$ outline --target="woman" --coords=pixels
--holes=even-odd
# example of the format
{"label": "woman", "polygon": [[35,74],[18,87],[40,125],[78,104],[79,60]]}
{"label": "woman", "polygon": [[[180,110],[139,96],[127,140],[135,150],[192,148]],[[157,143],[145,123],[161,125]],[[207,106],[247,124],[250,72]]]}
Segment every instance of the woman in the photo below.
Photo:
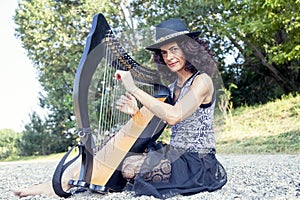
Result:
{"label": "woman", "polygon": [[172,133],[170,143],[162,148],[153,143],[146,156],[133,156],[126,159],[123,165],[123,175],[132,183],[132,189],[139,195],[152,195],[158,198],[165,198],[180,194],[185,195],[194,194],[203,191],[213,191],[219,189],[226,184],[227,180],[226,172],[215,156],[215,140],[213,128],[213,120],[215,101],[215,92],[212,79],[207,73],[212,76],[216,66],[205,44],[197,38],[200,32],[189,32],[184,23],[179,19],[174,18],[163,22],[156,27],[156,43],[146,48],[147,49],[154,52],[154,61],[161,67],[166,67],[172,72],[176,74],[177,78],[170,86],[171,93],[174,100],[174,105],[167,104],[158,100],[141,90],[135,85],[130,72],[120,71],[116,71],[116,79],[121,80],[127,91],[126,96],[123,96],[117,104],[118,109],[129,114],[134,114],[138,109],[136,106],[135,98],[155,115],[163,120],[171,126]]}
{"label": "woman", "polygon": [[[156,42],[152,45],[146,48],[147,49],[154,52],[154,60],[161,69],[167,68],[176,75],[176,80],[169,86],[174,100],[174,105],[167,104],[158,100],[141,90],[135,85],[130,72],[121,71],[117,71],[115,75],[118,80],[122,81],[127,91],[126,95],[121,97],[116,105],[119,110],[131,115],[135,114],[138,110],[136,99],[155,115],[160,118],[171,126],[172,132],[170,144],[164,146],[154,143],[148,146],[146,154],[128,157],[124,162],[122,171],[124,176],[130,183],[127,188],[135,191],[137,195],[152,195],[158,198],[165,198],[180,194],[185,195],[194,194],[203,191],[213,191],[219,189],[226,184],[227,179],[225,170],[215,157],[215,141],[213,129],[213,118],[215,102],[215,92],[211,76],[216,66],[205,44],[197,38],[200,32],[189,32],[184,23],[179,19],[170,19],[159,24],[156,28]],[[50,181],[49,182],[23,189],[18,189],[14,191],[15,195],[20,196],[26,196],[44,193],[49,194],[54,194]],[[65,190],[69,189],[68,180],[74,179],[78,176],[80,164],[76,163],[65,171],[62,183]]]}

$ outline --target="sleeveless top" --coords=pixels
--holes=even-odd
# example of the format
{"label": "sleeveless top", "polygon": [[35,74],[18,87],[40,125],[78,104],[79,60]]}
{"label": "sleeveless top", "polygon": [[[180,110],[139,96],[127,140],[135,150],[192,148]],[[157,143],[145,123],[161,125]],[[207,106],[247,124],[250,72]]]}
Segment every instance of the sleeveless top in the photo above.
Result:
{"label": "sleeveless top", "polygon": [[[213,128],[214,117],[215,99],[215,92],[211,102],[207,104],[201,104],[195,112],[190,116],[175,125],[171,126],[172,134],[171,133],[170,146],[175,148],[190,152],[198,152],[200,153],[209,151],[215,152],[215,138]],[[187,80],[181,90],[176,102],[180,100],[189,90],[196,76],[201,73],[197,72],[192,77]],[[174,90],[176,81],[169,86],[171,93],[171,97],[174,98]]]}

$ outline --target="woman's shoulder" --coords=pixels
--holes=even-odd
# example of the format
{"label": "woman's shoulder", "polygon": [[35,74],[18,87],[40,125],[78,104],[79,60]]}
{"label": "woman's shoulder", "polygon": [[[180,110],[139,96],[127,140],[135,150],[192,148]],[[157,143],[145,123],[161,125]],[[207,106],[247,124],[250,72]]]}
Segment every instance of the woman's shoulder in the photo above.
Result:
{"label": "woman's shoulder", "polygon": [[211,85],[209,86],[213,86],[213,82],[211,77],[206,73],[200,73],[196,75],[194,79],[192,84],[196,84],[196,85],[200,84],[198,85],[204,84],[208,86]]}
{"label": "woman's shoulder", "polygon": [[204,73],[200,73],[202,74],[197,75],[194,80],[191,87],[193,88],[194,92],[200,96],[204,97],[204,99],[202,103],[200,104],[205,104],[209,103],[213,100],[214,88],[213,82],[211,78],[208,74]]}

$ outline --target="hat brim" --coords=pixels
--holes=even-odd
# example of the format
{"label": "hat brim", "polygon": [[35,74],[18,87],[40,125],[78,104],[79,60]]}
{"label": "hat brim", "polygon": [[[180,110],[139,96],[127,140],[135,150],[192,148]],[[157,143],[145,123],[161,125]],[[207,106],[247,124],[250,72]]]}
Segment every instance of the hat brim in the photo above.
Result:
{"label": "hat brim", "polygon": [[149,50],[150,51],[155,51],[160,49],[161,47],[162,46],[171,42],[172,42],[184,39],[185,38],[188,36],[189,37],[195,37],[199,35],[200,33],[200,31],[195,31],[197,32],[192,32],[181,35],[179,35],[175,37],[170,38],[163,41],[157,42],[151,45],[146,47],[145,49]]}

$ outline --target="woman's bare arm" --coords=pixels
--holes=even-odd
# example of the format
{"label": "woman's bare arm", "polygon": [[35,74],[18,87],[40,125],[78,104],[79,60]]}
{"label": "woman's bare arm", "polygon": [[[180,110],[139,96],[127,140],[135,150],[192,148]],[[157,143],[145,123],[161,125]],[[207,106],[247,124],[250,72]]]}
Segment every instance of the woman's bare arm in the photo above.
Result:
{"label": "woman's bare arm", "polygon": [[148,109],[155,115],[165,121],[171,125],[175,124],[181,121],[192,114],[201,104],[210,102],[212,97],[213,91],[213,84],[211,78],[206,74],[202,74],[196,77],[188,93],[179,101],[175,105],[171,105],[160,101],[145,92],[137,87],[135,85],[131,76],[130,72],[118,71],[116,74],[117,78],[122,80],[125,87],[127,91],[134,95],[137,99],[139,101]]}

